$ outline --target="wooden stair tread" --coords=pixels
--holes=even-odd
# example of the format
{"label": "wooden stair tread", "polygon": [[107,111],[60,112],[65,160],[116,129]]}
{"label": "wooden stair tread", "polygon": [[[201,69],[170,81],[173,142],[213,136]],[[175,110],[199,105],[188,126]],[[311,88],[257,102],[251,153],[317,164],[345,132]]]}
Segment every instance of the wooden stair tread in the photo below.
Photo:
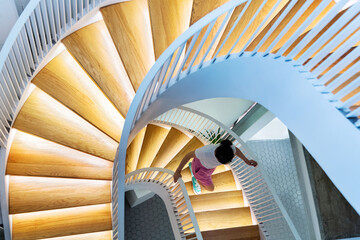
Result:
{"label": "wooden stair tread", "polygon": [[[240,35],[244,30],[246,26],[250,20],[262,4],[262,1],[252,1],[248,7],[243,14],[241,18],[238,22],[233,31],[228,38],[227,42],[225,43],[223,47],[220,51],[218,56],[223,56],[228,53],[231,48],[235,43]],[[238,42],[235,47],[232,51],[232,53],[241,51],[245,45],[268,14],[271,10],[277,1],[275,0],[267,1]],[[236,7],[231,17],[230,18],[225,30],[217,47],[216,53],[227,36],[231,29],[234,25],[236,20],[243,11],[246,4],[246,2]],[[281,8],[285,5],[288,0],[283,0],[279,5],[267,22],[269,22]],[[263,26],[266,26],[266,22]]]}
{"label": "wooden stair tread", "polygon": [[247,226],[230,228],[213,230],[203,231],[201,232],[204,240],[219,240],[217,239],[226,240],[260,240],[260,231],[258,226],[256,225],[250,225],[252,226]]}
{"label": "wooden stair tread", "polygon": [[112,231],[102,231],[104,232],[99,232],[93,233],[83,234],[68,236],[58,237],[54,238],[50,238],[42,239],[43,240],[111,240],[112,238]]}
{"label": "wooden stair tread", "polygon": [[[194,151],[198,148],[199,148],[205,145],[199,140],[195,137],[193,137],[171,160],[165,167],[165,168],[170,170],[175,171],[176,169],[179,165],[184,156],[189,152]],[[186,166],[183,167],[186,168]]]}
{"label": "wooden stair tread", "polygon": [[50,95],[94,125],[117,141],[120,141],[121,133],[124,121],[124,119],[113,105],[93,81],[70,54],[69,52],[65,50],[48,63],[34,78],[33,83],[45,92]]}
{"label": "wooden stair tread", "polygon": [[125,174],[127,174],[131,172],[136,170],[137,165],[141,150],[144,138],[145,137],[146,127],[144,127],[135,137],[129,146],[128,146],[126,154],[126,159]]}
{"label": "wooden stair tread", "polygon": [[[209,0],[205,1],[201,0],[193,0],[192,13],[191,12],[190,26],[212,11],[229,1],[230,0]],[[213,27],[208,36],[208,38],[204,43],[202,48],[198,54],[198,56],[195,61],[193,65],[199,64],[207,49],[210,45],[212,41],[220,27],[225,17],[225,13],[217,19]],[[195,53],[195,52],[199,45],[208,27],[205,27],[200,33],[198,38],[194,45],[193,49],[190,54],[185,66],[186,67],[188,66]],[[205,61],[209,60],[213,54],[223,32],[222,30],[217,38],[205,59]],[[190,38],[187,44],[188,47],[190,43],[193,38]]]}
{"label": "wooden stair tread", "polygon": [[136,0],[134,1],[123,2],[102,8],[101,11],[102,15],[116,47],[123,62],[125,68],[133,85],[135,90],[137,90],[145,76],[155,62],[149,13],[147,0]]}
{"label": "wooden stair tread", "polygon": [[239,227],[245,226],[252,225],[252,220],[250,211],[250,207],[241,207],[243,208],[238,208],[218,210],[213,211],[199,212],[195,213],[195,215],[199,225],[200,231],[204,231],[220,229]]}
{"label": "wooden stair tread", "polygon": [[[229,171],[224,172],[213,175],[212,174],[212,178],[215,188],[213,192],[210,192],[204,189],[202,189],[202,193],[200,194],[206,194],[220,192],[232,191],[237,189],[235,181],[232,173],[229,169]],[[195,195],[192,189],[192,182],[186,182],[185,185],[188,192],[189,196]]]}
{"label": "wooden stair tread", "polygon": [[9,152],[6,174],[11,175],[33,176],[54,177],[61,177],[78,178],[93,179],[112,180],[112,169],[113,163],[109,161],[70,148],[17,130]]}
{"label": "wooden stair tread", "polygon": [[12,214],[47,210],[92,205],[107,203],[111,203],[111,195],[110,191],[111,185],[111,181],[61,178],[29,177],[25,176],[10,176],[9,185],[9,213]]}
{"label": "wooden stair tread", "polygon": [[163,52],[168,48],[173,41],[181,35],[184,31],[188,29],[189,25],[192,5],[192,0],[148,0],[150,17],[153,41],[154,45],[155,59],[158,59]]}
{"label": "wooden stair tread", "polygon": [[[187,168],[183,169],[181,173],[182,177],[182,178],[185,183],[190,181],[192,180],[191,175],[191,173],[189,167],[185,167]],[[221,173],[229,170],[224,166],[226,165],[221,165],[217,167],[216,168],[213,174],[213,175],[216,174]]]}
{"label": "wooden stair tread", "polygon": [[113,161],[115,156],[118,143],[105,134],[72,111],[67,108],[47,94],[36,87],[23,106],[16,119],[13,127],[20,130],[52,141],[85,152]]}
{"label": "wooden stair tread", "polygon": [[138,169],[150,167],[151,163],[156,155],[166,137],[169,132],[169,129],[161,127],[152,124],[148,124],[150,125],[147,125],[145,136],[143,142],[140,155],[136,169]]}
{"label": "wooden stair tread", "polygon": [[233,191],[225,192],[206,194],[194,195],[190,196],[191,204],[193,208],[194,212],[200,212],[218,210],[223,209],[227,209],[244,207],[244,203],[242,191],[240,190],[237,190]]}
{"label": "wooden stair tread", "polygon": [[73,33],[62,40],[64,44],[69,51],[89,74],[124,117],[125,117],[132,100],[135,94],[134,90],[126,72],[109,33],[103,21],[100,21],[89,25]]}
{"label": "wooden stair tread", "polygon": [[48,238],[65,236],[97,232],[112,230],[111,215],[111,204],[99,204],[101,205],[96,205],[63,209],[18,214],[12,215],[12,226],[13,224],[12,237],[15,240],[26,240]]}
{"label": "wooden stair tread", "polygon": [[164,168],[171,159],[189,142],[191,138],[185,134],[175,128],[171,128],[160,148],[156,155],[151,164],[151,167],[157,167]]}

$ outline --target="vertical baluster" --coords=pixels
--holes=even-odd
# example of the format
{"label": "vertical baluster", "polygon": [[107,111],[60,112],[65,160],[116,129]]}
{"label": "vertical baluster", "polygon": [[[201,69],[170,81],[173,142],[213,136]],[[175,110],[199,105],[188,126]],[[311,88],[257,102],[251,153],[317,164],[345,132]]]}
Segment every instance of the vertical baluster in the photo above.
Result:
{"label": "vertical baluster", "polygon": [[189,74],[192,67],[205,42],[206,41],[208,36],[213,28],[215,23],[216,23],[216,19],[209,24],[209,25],[200,43],[197,48],[195,53],[192,58],[187,70],[186,74]]}
{"label": "vertical baluster", "polygon": [[186,42],[184,43],[177,49],[177,53],[175,58],[173,62],[170,70],[168,74],[164,83],[164,85],[166,86],[165,90],[166,89],[169,87],[170,81],[171,78],[179,61],[180,57],[181,56],[186,44]]}
{"label": "vertical baluster", "polygon": [[253,1],[247,1],[247,2],[244,8],[243,8],[241,12],[235,21],[230,30],[226,36],[224,40],[221,44],[214,56],[213,59],[215,60],[217,57],[219,53],[230,36],[238,23],[248,8],[250,4]]}
{"label": "vertical baluster", "polygon": [[226,55],[227,55],[227,58],[231,53],[232,51],[240,40],[250,26],[253,22],[254,20],[258,15],[261,9],[262,11],[263,7],[267,1],[268,0],[263,0],[262,4],[261,5],[257,10],[255,14],[254,13],[252,17],[245,27],[235,42],[230,49]]}
{"label": "vertical baluster", "polygon": [[[11,49],[11,50],[8,57],[8,67],[10,71],[10,77],[12,72],[15,78],[17,83],[19,84],[20,88],[19,90],[22,89],[26,88],[25,87],[23,79],[24,76],[22,74],[19,67],[14,55],[13,49]],[[21,91],[20,92],[21,94]]]}
{"label": "vertical baluster", "polygon": [[56,39],[54,36],[54,41],[52,37],[52,35],[51,37],[52,31],[50,30],[55,30],[50,27],[50,22],[49,24],[50,18],[48,14],[48,10],[46,1],[50,1],[48,0],[43,0],[40,2],[41,12],[40,10],[42,20],[44,25],[44,29],[47,39],[49,49],[56,43]]}
{"label": "vertical baluster", "polygon": [[31,76],[32,72],[30,63],[31,64],[33,62],[31,58],[31,55],[28,48],[26,48],[30,46],[25,46],[24,35],[25,35],[24,33],[25,29],[23,27],[22,30],[21,30],[17,40],[18,42],[18,46],[17,50],[20,57],[21,57],[25,67],[27,75],[30,76]]}
{"label": "vertical baluster", "polygon": [[[31,51],[31,55],[33,60],[34,60],[34,66],[32,66],[35,71],[35,65],[39,63],[39,61],[38,56],[39,56],[35,42],[34,35],[34,33],[32,29],[31,25],[29,21],[26,21],[25,26],[26,33],[24,34],[26,35],[28,40],[28,44],[30,44],[29,51]],[[29,19],[30,21],[30,18]]]}
{"label": "vertical baluster", "polygon": [[53,42],[54,43],[56,43],[59,39],[57,33],[58,31],[60,37],[61,33],[60,29],[57,30],[57,27],[55,19],[56,12],[53,6],[53,0],[47,0],[49,7],[47,9],[47,15],[49,18],[50,26]]}
{"label": "vertical baluster", "polygon": [[186,53],[184,59],[183,59],[181,64],[175,77],[173,78],[177,81],[179,80],[180,74],[182,71],[189,56],[196,41],[201,31],[200,29],[199,31],[195,33],[192,37],[190,44],[186,50]]}
{"label": "vertical baluster", "polygon": [[41,41],[39,35],[39,33],[35,16],[35,13],[33,12],[30,17],[31,19],[31,24],[33,31],[35,39],[35,43],[37,47],[38,51],[38,54],[41,59],[45,58],[44,57],[43,50],[41,45]]}
{"label": "vertical baluster", "polygon": [[48,43],[50,39],[47,39],[45,33],[46,35],[46,30],[45,30],[42,16],[41,11],[41,1],[40,4],[36,7],[35,12],[35,14],[39,31],[40,37],[41,42],[43,51],[45,54],[47,53],[49,49],[48,48]]}

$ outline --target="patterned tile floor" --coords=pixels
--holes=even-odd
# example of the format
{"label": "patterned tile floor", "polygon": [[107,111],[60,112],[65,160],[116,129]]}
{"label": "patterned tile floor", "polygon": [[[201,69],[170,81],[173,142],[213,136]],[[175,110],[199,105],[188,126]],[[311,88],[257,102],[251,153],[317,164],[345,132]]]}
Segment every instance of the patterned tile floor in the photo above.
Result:
{"label": "patterned tile floor", "polygon": [[165,205],[162,200],[157,194],[154,197],[141,204],[131,208],[127,202],[125,204],[125,240],[170,240],[175,239],[171,226],[171,225]]}

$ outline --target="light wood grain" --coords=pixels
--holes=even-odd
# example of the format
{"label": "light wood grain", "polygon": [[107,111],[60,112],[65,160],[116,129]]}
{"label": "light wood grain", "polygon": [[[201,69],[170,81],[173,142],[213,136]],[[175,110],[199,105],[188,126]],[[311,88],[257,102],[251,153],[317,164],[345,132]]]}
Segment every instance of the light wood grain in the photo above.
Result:
{"label": "light wood grain", "polygon": [[[347,10],[342,10],[334,17],[331,20],[313,39],[305,46],[301,49],[301,50],[294,58],[294,60],[296,60],[302,56],[318,39],[337,21],[346,11]],[[317,50],[312,56],[312,57],[316,55],[317,52],[321,51],[322,48],[323,50],[324,45],[324,43],[322,46],[318,46]],[[327,42],[334,38],[337,34],[334,34],[334,36],[330,38],[329,38]]]}
{"label": "light wood grain", "polygon": [[[170,170],[175,171],[176,169],[179,165],[184,156],[189,152],[194,151],[198,148],[199,148],[205,145],[199,140],[195,137],[193,137],[176,155],[176,156],[172,158],[172,160],[164,167]],[[185,169],[188,166],[184,166]]]}
{"label": "light wood grain", "polygon": [[150,167],[151,163],[156,155],[166,137],[169,132],[169,129],[150,124],[147,127],[145,135],[142,146],[140,155],[136,169],[138,169]]}
{"label": "light wood grain", "polygon": [[65,208],[82,206],[109,203],[111,202],[110,181],[98,180],[87,180],[81,179],[59,178],[33,177],[21,176],[10,176],[9,193],[9,213],[12,214],[41,211],[46,210]]}
{"label": "light wood grain", "polygon": [[[205,1],[201,0],[194,0],[193,3],[191,16],[190,25],[192,25],[203,17],[207,14],[229,1],[230,0],[209,0]],[[204,44],[199,53],[193,65],[197,65],[205,54],[212,41],[220,27],[226,15],[224,14],[218,18],[215,23],[211,31],[208,36],[208,40],[205,40]],[[198,39],[197,39],[193,48],[185,65],[185,69],[188,66],[198,48],[201,41],[208,27],[205,27],[200,33]],[[205,59],[205,61],[210,59],[212,56],[220,39],[223,32],[225,28],[223,28],[210,50]],[[190,43],[193,38],[190,38],[187,44],[188,47]]]}
{"label": "light wood grain", "polygon": [[209,240],[219,240],[217,239],[226,240],[261,240],[260,235],[259,230],[260,232],[258,225],[250,225],[252,226],[247,226],[232,228],[213,230],[203,231],[201,232],[204,239]]}
{"label": "light wood grain", "polygon": [[191,138],[180,131],[174,128],[171,128],[164,141],[151,164],[151,167],[157,167],[164,168],[175,155],[189,142]]}
{"label": "light wood grain", "polygon": [[66,47],[88,73],[117,108],[124,117],[125,117],[135,93],[131,83],[126,72],[109,33],[103,21],[99,21],[83,28],[68,36],[62,41]]}
{"label": "light wood grain", "polygon": [[[294,16],[305,3],[305,0],[300,0],[295,4],[273,32],[269,36],[261,46],[258,50],[260,52],[264,52],[271,44],[274,40],[292,19]],[[247,49],[247,51],[253,51],[268,32],[288,6],[290,2],[288,2],[282,9],[263,30],[254,40]],[[316,6],[321,2],[318,0],[313,3],[305,12],[295,23],[291,29],[291,32],[294,32],[308,16],[314,9],[314,6]],[[279,43],[277,44],[275,48],[271,49],[270,52],[277,49],[284,44],[289,37],[291,37],[292,33],[290,34],[286,33]]]}
{"label": "light wood grain", "polygon": [[[192,177],[191,179],[191,173],[189,168],[187,164],[187,167],[182,170],[181,175],[182,173],[182,178],[184,182],[188,182],[191,181]],[[229,170],[227,169],[226,169],[225,165],[221,165],[217,167],[216,168],[213,174],[221,173]]]}
{"label": "light wood grain", "polygon": [[63,237],[54,238],[50,238],[42,239],[43,240],[111,240],[112,238],[112,231],[106,231],[102,232],[92,233],[76,235]]}
{"label": "light wood grain", "polygon": [[[207,194],[221,192],[231,191],[236,190],[236,184],[232,173],[229,169],[228,171],[212,175],[212,179],[215,187],[213,192],[208,191],[202,188],[202,190],[201,194]],[[195,195],[192,188],[192,182],[186,182],[185,185],[188,192],[189,196]]]}
{"label": "light wood grain", "polygon": [[62,177],[77,178],[94,179],[111,180],[113,163],[109,161],[87,154],[41,138],[19,131],[17,131],[10,149],[7,166],[6,174],[11,175],[33,176],[54,177]]}
{"label": "light wood grain", "polygon": [[218,193],[194,195],[190,197],[191,202],[194,212],[200,212],[216,210],[236,208],[244,207],[243,195],[241,190],[238,190],[234,191],[224,192]]}
{"label": "light wood grain", "polygon": [[217,229],[231,228],[252,225],[252,221],[249,207],[244,207],[242,208],[237,208],[220,210],[212,211],[201,212],[195,213],[195,215],[199,225],[200,231],[216,230]]}
{"label": "light wood grain", "polygon": [[23,106],[15,121],[14,126],[15,128],[38,136],[69,147],[107,159],[113,161],[115,156],[118,145],[116,141],[115,141],[79,116],[41,90],[36,88],[31,94]]}
{"label": "light wood grain", "polygon": [[[222,56],[228,53],[237,40],[244,30],[246,26],[254,15],[261,5],[263,1],[252,1],[248,7],[243,14],[241,18],[228,38],[222,49],[220,51],[218,56]],[[238,52],[243,49],[245,45],[265,18],[269,13],[276,3],[276,0],[267,1],[250,25],[236,45],[231,53]],[[220,41],[216,50],[217,51],[227,36],[231,29],[234,25],[236,20],[240,14],[243,10],[245,3],[236,8],[233,13],[225,30]],[[285,5],[288,0],[283,0],[272,14],[267,21],[269,22],[281,8],[281,7]],[[266,26],[266,22],[263,26]]]}
{"label": "light wood grain", "polygon": [[111,204],[100,204],[102,205],[97,205],[81,207],[62,209],[36,212],[12,215],[12,226],[13,224],[12,236],[14,240],[27,240],[57,237],[89,233],[112,230],[111,221]]}
{"label": "light wood grain", "polygon": [[181,35],[184,31],[188,29],[189,25],[192,5],[192,0],[148,0],[153,41],[154,45],[155,59],[158,59],[160,55],[164,52],[173,41]]}
{"label": "light wood grain", "polygon": [[125,68],[133,85],[135,90],[137,90],[145,76],[155,62],[151,29],[147,0],[137,0],[133,1],[123,2],[100,9],[104,19],[104,20],[122,60]]}
{"label": "light wood grain", "polygon": [[126,174],[131,173],[129,172],[135,171],[137,166],[144,138],[146,130],[146,127],[145,127],[138,133],[132,142],[127,149],[126,154],[126,168],[125,170]]}
{"label": "light wood grain", "polygon": [[102,92],[71,55],[66,51],[64,51],[47,64],[34,79],[33,83],[41,89],[77,113],[81,116],[117,141],[121,141],[120,140],[124,119],[113,105]]}

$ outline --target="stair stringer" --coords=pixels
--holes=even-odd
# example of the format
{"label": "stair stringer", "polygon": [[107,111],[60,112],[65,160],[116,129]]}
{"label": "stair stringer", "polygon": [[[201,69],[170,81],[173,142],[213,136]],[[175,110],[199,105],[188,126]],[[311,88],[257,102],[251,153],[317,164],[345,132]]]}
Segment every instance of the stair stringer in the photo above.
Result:
{"label": "stair stringer", "polygon": [[[311,73],[306,71],[294,61],[287,61],[283,58],[276,58],[271,54],[265,57],[258,55],[243,54],[243,56],[218,59],[216,63],[209,66],[204,65],[202,69],[183,77],[160,95],[146,110],[136,123],[130,137],[135,136],[138,131],[154,118],[171,109],[191,102],[210,98],[223,97],[242,98],[258,102],[276,115],[303,144],[315,158],[333,182],[356,211],[360,213],[360,193],[354,183],[360,182],[360,176],[358,172],[360,168],[360,163],[355,157],[360,155],[360,149],[357,145],[360,141],[360,131],[347,119],[326,99],[315,89],[307,79],[312,78]],[[346,159],[346,164],[339,164],[339,159]]]}

